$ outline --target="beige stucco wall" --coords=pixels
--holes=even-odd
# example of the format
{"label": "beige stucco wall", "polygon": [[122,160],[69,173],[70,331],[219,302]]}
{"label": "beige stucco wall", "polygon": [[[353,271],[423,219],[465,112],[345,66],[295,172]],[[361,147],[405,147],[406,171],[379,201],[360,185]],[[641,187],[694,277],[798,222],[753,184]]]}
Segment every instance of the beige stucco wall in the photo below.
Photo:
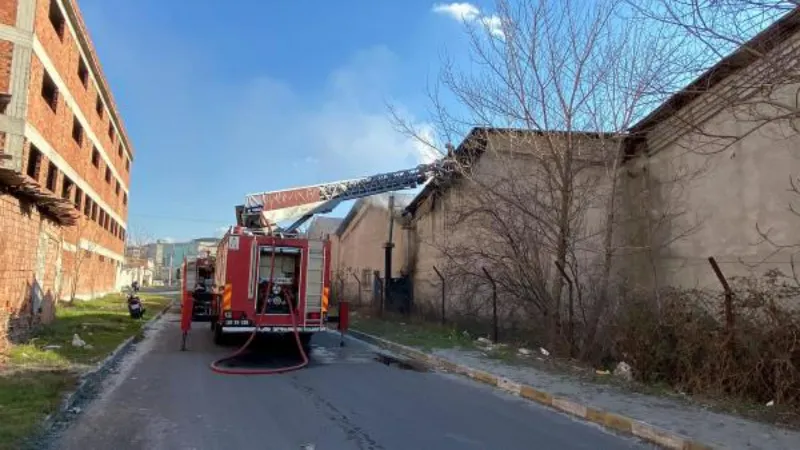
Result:
{"label": "beige stucco wall", "polygon": [[[783,124],[772,123],[748,135],[730,147],[717,153],[704,154],[704,134],[690,133],[657,149],[647,162],[648,176],[661,184],[662,188],[658,195],[663,207],[673,207],[678,214],[659,238],[663,242],[673,241],[660,251],[658,268],[663,274],[662,283],[690,287],[719,287],[718,281],[706,259],[711,256],[716,258],[727,277],[755,272],[761,273],[771,267],[777,267],[789,274],[789,251],[775,253],[776,248],[761,239],[756,227],[769,231],[777,242],[791,244],[800,242],[800,235],[796,232],[800,219],[789,210],[789,204],[798,204],[800,196],[789,192],[791,178],[800,176],[800,135]],[[720,111],[704,125],[705,132],[720,135],[743,135],[749,125],[735,119],[732,111]],[[669,131],[664,126],[653,132],[654,140]],[[673,182],[684,174],[690,175],[678,183]],[[756,268],[748,267],[766,261]]]}
{"label": "beige stucco wall", "polygon": [[715,257],[727,277],[763,272],[777,267],[787,274],[791,273],[790,258],[791,250],[776,252],[776,247],[764,241],[757,231],[757,226],[780,244],[800,244],[800,235],[796,232],[800,219],[788,209],[790,204],[799,205],[800,195],[789,192],[790,180],[800,175],[800,134],[796,120],[793,127],[785,121],[767,121],[763,119],[786,113],[769,109],[762,100],[795,105],[798,85],[759,90],[753,87],[784,81],[764,78],[776,76],[771,64],[780,64],[782,74],[800,65],[800,34],[794,34],[766,56],[729,77],[652,129],[647,135],[650,156],[639,160],[630,184],[640,190],[646,184],[654,187],[650,207],[652,214],[670,209],[673,218],[652,235],[658,254],[655,266],[660,275],[659,284],[689,287],[718,288],[719,284],[707,260],[711,256]]}
{"label": "beige stucco wall", "polygon": [[[384,246],[388,238],[389,212],[381,197],[364,201],[350,224],[337,238],[332,266],[334,277],[332,281],[339,290],[343,284],[345,298],[354,303],[358,303],[358,283],[353,275],[357,275],[362,283],[361,303],[366,304],[372,299],[372,273],[376,270],[383,274],[384,270],[385,250]],[[392,261],[392,277],[398,277],[406,268],[407,230],[403,229],[400,219],[396,216],[393,232],[394,249]]]}

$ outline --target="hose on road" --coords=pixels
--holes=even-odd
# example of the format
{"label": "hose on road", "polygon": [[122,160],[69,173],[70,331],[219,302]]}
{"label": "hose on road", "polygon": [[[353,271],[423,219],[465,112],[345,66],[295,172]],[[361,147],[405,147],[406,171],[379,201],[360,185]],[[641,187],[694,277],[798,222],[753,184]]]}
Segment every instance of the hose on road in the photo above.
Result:
{"label": "hose on road", "polygon": [[[223,367],[222,365],[226,362],[234,359],[243,353],[255,338],[258,330],[257,320],[254,320],[254,328],[248,339],[240,348],[230,355],[214,361],[210,365],[210,369],[216,373],[230,375],[271,375],[284,373],[301,369],[305,367],[309,364],[309,360],[301,341],[293,304],[293,299],[289,292],[284,291],[287,295],[287,302],[292,323],[293,334],[302,359],[300,363],[290,366],[266,369],[241,368]],[[269,235],[272,239],[272,251],[270,267],[270,274],[267,287],[267,294],[271,293],[274,276],[276,239],[272,231],[272,227],[268,225]],[[267,303],[266,298],[258,315],[265,314]]]}

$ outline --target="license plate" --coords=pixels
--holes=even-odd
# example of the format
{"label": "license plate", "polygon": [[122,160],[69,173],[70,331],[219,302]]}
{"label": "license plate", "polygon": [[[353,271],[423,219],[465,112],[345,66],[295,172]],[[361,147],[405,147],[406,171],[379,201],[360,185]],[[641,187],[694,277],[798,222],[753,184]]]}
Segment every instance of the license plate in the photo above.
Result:
{"label": "license plate", "polygon": [[131,307],[133,310],[138,310],[140,309],[140,305],[139,304],[135,304],[131,305]]}

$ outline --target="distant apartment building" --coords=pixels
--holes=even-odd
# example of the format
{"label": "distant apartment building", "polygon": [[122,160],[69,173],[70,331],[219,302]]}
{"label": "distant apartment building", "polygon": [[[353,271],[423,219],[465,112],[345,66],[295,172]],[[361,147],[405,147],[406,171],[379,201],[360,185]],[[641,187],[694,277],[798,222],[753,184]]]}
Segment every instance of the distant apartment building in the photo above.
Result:
{"label": "distant apartment building", "polygon": [[0,0],[0,308],[3,318],[0,328],[0,338],[17,335],[39,322],[46,322],[52,318],[54,302],[61,298],[88,298],[113,291],[123,262],[127,223],[130,178],[133,150],[75,0]]}
{"label": "distant apartment building", "polygon": [[215,256],[219,239],[215,238],[199,238],[190,241],[182,242],[168,242],[163,240],[159,240],[146,246],[145,254],[147,259],[153,261],[153,279],[156,284],[175,284],[179,278],[178,271],[185,257],[186,258],[206,255]]}

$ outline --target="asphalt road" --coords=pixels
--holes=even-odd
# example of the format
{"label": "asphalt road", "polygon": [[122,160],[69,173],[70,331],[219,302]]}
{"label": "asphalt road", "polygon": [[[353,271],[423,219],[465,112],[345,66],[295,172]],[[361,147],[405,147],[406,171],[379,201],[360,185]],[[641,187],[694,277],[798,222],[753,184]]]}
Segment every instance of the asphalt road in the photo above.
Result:
{"label": "asphalt road", "polygon": [[[234,349],[213,346],[207,324],[197,323],[189,338],[190,351],[179,352],[178,314],[167,314],[104,386],[104,394],[87,406],[55,442],[55,449],[153,449],[312,449],[316,450],[363,449],[601,449],[653,448],[638,441],[613,435],[593,426],[457,376],[411,370],[377,361],[372,347],[350,340],[340,349],[338,335],[325,333],[314,336],[312,358],[309,368],[278,376],[228,376],[211,373],[207,364]],[[240,364],[271,366],[296,362],[298,356],[286,350],[275,353],[254,354]]]}

